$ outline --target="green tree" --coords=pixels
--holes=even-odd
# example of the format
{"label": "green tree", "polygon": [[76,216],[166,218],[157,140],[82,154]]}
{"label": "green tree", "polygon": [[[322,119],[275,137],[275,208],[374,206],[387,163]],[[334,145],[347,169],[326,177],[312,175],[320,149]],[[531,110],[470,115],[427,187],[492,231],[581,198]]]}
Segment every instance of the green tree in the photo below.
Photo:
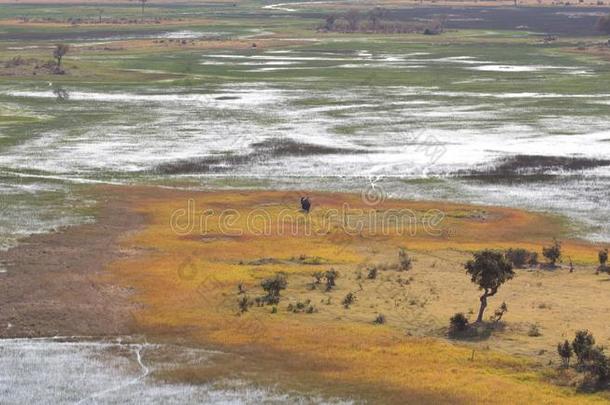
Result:
{"label": "green tree", "polygon": [[482,322],[488,298],[495,295],[501,285],[514,277],[512,266],[506,259],[502,252],[490,250],[484,250],[474,254],[474,259],[467,262],[465,266],[466,271],[470,276],[472,282],[478,285],[480,289],[484,291],[480,298],[480,307],[476,322],[478,323]]}
{"label": "green tree", "polygon": [[280,291],[287,287],[287,281],[285,275],[282,273],[278,273],[272,278],[265,279],[261,282],[261,286],[267,295],[262,298],[265,303],[270,304],[275,304],[279,303],[280,297]]}
{"label": "green tree", "polygon": [[57,71],[60,72],[61,70],[61,65],[62,59],[69,51],[69,45],[65,44],[57,44],[54,49],[53,52],[53,56],[56,60],[57,62]]}

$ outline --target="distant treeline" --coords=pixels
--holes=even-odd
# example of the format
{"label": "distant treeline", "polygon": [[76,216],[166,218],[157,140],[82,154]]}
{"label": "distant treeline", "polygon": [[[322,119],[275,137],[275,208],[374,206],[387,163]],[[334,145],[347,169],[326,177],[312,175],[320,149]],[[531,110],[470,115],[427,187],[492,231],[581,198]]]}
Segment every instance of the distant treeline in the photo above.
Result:
{"label": "distant treeline", "polygon": [[447,18],[445,15],[441,15],[429,21],[402,21],[392,20],[388,18],[387,10],[381,7],[377,7],[367,12],[361,12],[357,10],[351,10],[339,15],[330,15],[326,17],[324,23],[318,27],[318,31],[329,32],[338,32],[383,33],[387,34],[404,33],[410,33],[439,34],[443,32],[446,24]]}
{"label": "distant treeline", "polygon": [[610,13],[609,15],[603,16],[599,18],[596,24],[596,26],[597,30],[601,32],[606,34],[610,34]]}

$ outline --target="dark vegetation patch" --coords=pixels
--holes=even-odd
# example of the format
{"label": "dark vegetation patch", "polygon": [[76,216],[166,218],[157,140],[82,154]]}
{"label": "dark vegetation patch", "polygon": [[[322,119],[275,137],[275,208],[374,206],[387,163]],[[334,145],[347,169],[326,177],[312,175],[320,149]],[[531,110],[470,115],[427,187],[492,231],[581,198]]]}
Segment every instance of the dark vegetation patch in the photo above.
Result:
{"label": "dark vegetation patch", "polygon": [[29,74],[36,75],[37,73],[44,74],[49,74],[54,72],[56,67],[55,61],[51,60],[42,60],[34,58],[24,58],[20,56],[17,56],[10,59],[0,61],[0,75],[5,76],[15,76]]}
{"label": "dark vegetation patch", "polygon": [[581,10],[564,7],[548,7],[525,7],[521,8],[507,7],[466,7],[462,8],[444,7],[425,7],[396,9],[388,10],[388,17],[394,19],[417,19],[430,20],[439,15],[447,15],[447,29],[522,30],[532,32],[571,36],[586,36],[599,34],[596,24],[600,16],[610,12],[609,8],[596,8],[595,12],[600,14],[595,16],[589,9]]}
{"label": "dark vegetation patch", "polygon": [[227,153],[218,155],[166,163],[158,166],[153,171],[163,174],[208,173],[219,173],[229,171],[235,166],[281,157],[340,154],[361,153],[367,153],[363,150],[331,147],[298,142],[290,139],[283,138],[279,139],[271,139],[255,143],[251,145],[252,151],[248,153],[236,155]]}
{"label": "dark vegetation patch", "polygon": [[248,265],[259,266],[263,265],[280,264],[284,263],[283,261],[275,258],[269,257],[267,258],[262,258],[254,260],[247,262]]}
{"label": "dark vegetation patch", "polygon": [[509,180],[518,178],[522,180],[526,177],[534,178],[538,180],[546,178],[553,178],[554,172],[561,171],[578,171],[606,166],[610,166],[610,159],[597,159],[578,157],[548,156],[532,155],[516,155],[506,158],[502,158],[494,167],[481,169],[477,169],[460,173],[462,177],[486,180]]}
{"label": "dark vegetation patch", "polygon": [[[447,16],[447,29],[515,30],[569,36],[587,36],[599,34],[597,23],[599,17],[609,13],[610,8],[602,7],[579,9],[564,6],[518,7],[462,7],[440,6],[428,6],[424,7],[392,8],[384,9],[383,19],[394,22],[408,22],[412,24],[434,21],[440,16]],[[271,15],[285,18],[288,14],[300,18],[317,19],[326,19],[333,12],[315,12],[300,10],[288,13],[269,10],[267,16]],[[606,0],[600,0],[602,6],[610,3]],[[336,12],[334,17],[341,18],[341,12]],[[365,10],[361,12],[367,17],[369,13]]]}
{"label": "dark vegetation patch", "polygon": [[299,156],[316,155],[350,153],[363,153],[363,151],[318,145],[307,144],[284,138],[285,139],[270,139],[256,143],[252,145],[257,151],[266,152],[278,157],[287,156]]}

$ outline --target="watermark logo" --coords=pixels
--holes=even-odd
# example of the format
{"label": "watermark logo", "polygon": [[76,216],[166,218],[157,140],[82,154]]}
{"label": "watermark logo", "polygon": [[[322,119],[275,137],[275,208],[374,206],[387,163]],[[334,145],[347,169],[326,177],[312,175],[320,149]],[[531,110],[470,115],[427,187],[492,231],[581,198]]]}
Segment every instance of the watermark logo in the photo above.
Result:
{"label": "watermark logo", "polygon": [[345,202],[338,208],[315,208],[310,212],[304,212],[296,208],[297,200],[294,204],[294,208],[286,208],[279,204],[271,207],[256,207],[246,210],[226,209],[217,211],[212,209],[198,209],[194,199],[189,199],[184,208],[177,209],[171,213],[169,224],[173,232],[180,236],[198,234],[203,236],[213,234],[228,237],[239,237],[244,235],[261,236],[324,236],[334,233],[342,233],[349,236],[389,236],[394,235],[415,236],[419,231],[431,236],[441,236],[443,232],[441,225],[446,215],[441,210],[431,209],[424,212],[417,212],[408,208],[380,210],[378,206],[386,199],[385,191],[379,186],[372,186],[361,194],[364,206],[352,206]]}
{"label": "watermark logo", "polygon": [[382,204],[386,200],[387,196],[383,188],[375,184],[376,183],[372,181],[367,187],[362,190],[361,194],[361,198],[364,203],[368,206],[376,206]]}

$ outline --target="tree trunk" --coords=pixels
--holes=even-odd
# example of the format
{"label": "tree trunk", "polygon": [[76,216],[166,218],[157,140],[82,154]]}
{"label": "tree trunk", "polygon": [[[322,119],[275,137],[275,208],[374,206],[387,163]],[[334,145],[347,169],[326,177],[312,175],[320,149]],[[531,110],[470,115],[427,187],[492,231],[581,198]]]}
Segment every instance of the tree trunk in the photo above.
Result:
{"label": "tree trunk", "polygon": [[481,323],[483,320],[483,315],[485,310],[487,306],[487,300],[488,294],[486,291],[480,298],[480,302],[481,302],[479,311],[476,323]]}

